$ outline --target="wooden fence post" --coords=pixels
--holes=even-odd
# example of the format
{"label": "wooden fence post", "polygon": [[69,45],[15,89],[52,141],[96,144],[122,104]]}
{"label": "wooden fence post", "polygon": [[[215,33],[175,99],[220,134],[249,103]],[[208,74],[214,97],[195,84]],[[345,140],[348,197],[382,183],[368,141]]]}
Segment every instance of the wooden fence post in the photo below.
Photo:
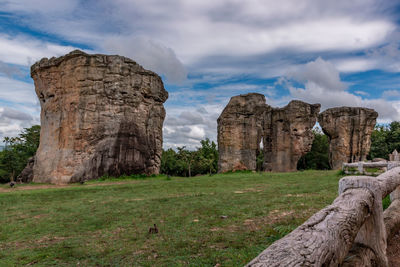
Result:
{"label": "wooden fence post", "polygon": [[[342,178],[339,182],[339,195],[349,189],[356,188],[366,188],[373,194],[374,200],[372,207],[373,207],[371,214],[360,229],[356,237],[352,250],[358,251],[357,256],[360,258],[356,259],[358,263],[362,262],[364,265],[369,266],[371,260],[370,253],[359,253],[361,251],[356,247],[360,247],[365,250],[371,250],[376,255],[373,260],[377,262],[377,266],[388,266],[388,260],[386,254],[387,243],[386,236],[386,230],[384,222],[382,203],[382,194],[379,182],[375,177],[365,176],[351,176]],[[357,266],[354,261],[351,265],[348,261],[347,266]]]}
{"label": "wooden fence post", "polygon": [[358,172],[361,174],[365,173],[364,172],[363,162],[359,161],[361,162],[358,162]]}

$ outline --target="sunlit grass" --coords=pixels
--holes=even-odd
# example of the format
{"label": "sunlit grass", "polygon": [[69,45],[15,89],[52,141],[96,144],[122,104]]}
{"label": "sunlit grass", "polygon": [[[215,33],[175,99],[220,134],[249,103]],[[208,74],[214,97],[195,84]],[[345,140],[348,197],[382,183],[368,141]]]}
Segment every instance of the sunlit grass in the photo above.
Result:
{"label": "sunlit grass", "polygon": [[[215,266],[218,262],[222,266],[243,266],[274,241],[290,232],[318,210],[331,203],[336,196],[339,177],[335,171],[306,171],[293,173],[238,173],[184,178],[160,176],[143,179],[110,179],[62,188],[56,188],[14,191],[0,194],[0,266],[18,266],[30,264],[41,266],[143,266]],[[148,228],[156,224],[159,230],[159,234],[148,234]],[[100,183],[112,183],[104,186]]]}

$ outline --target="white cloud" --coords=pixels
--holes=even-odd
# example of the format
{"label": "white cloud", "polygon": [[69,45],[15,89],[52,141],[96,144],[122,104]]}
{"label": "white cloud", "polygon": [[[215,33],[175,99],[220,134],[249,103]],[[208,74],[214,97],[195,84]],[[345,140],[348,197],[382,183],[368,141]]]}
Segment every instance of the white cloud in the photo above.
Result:
{"label": "white cloud", "polygon": [[3,74],[10,78],[13,76],[17,76],[21,77],[22,75],[22,73],[20,69],[15,66],[9,64],[3,63],[5,62],[0,61],[0,75]]}
{"label": "white cloud", "polygon": [[175,148],[184,146],[192,150],[200,146],[200,141],[208,138],[216,143],[217,139],[217,135],[216,131],[217,127],[217,120],[224,106],[222,103],[204,104],[196,103],[198,104],[182,107],[166,105],[167,116],[165,121],[163,130],[164,148]]}
{"label": "white cloud", "polygon": [[113,36],[105,40],[103,47],[110,53],[115,53],[126,56],[133,59],[146,68],[166,76],[168,82],[177,83],[183,82],[186,78],[187,73],[183,65],[176,56],[174,52],[171,48],[166,47],[161,44],[146,38]]}
{"label": "white cloud", "polygon": [[0,117],[3,119],[17,120],[21,121],[25,121],[29,122],[33,121],[33,117],[30,115],[24,112],[14,109],[6,107],[0,107]]}
{"label": "white cloud", "polygon": [[362,91],[356,91],[353,93],[364,96],[369,96],[370,94],[366,92]]}
{"label": "white cloud", "polygon": [[337,67],[339,71],[348,72],[356,72],[377,69],[383,70],[391,72],[400,72],[400,33],[397,29],[397,31],[392,33],[388,38],[388,43],[375,47],[365,50],[362,55],[344,58],[337,59],[333,60],[334,65]]}
{"label": "white cloud", "polygon": [[393,72],[400,72],[400,51],[399,47],[400,43],[400,37],[397,33],[395,36],[399,36],[395,40],[384,46],[376,48],[373,48],[368,51],[367,57],[375,61],[376,68],[377,68]]}
{"label": "white cloud", "polygon": [[344,58],[332,60],[332,62],[335,66],[338,71],[343,72],[357,72],[370,70],[378,67],[376,61],[372,59],[368,58],[354,57],[347,57],[349,58]]}
{"label": "white cloud", "polygon": [[382,93],[382,97],[389,100],[400,100],[400,91],[396,90],[387,90]]}
{"label": "white cloud", "polygon": [[226,55],[235,57],[256,55],[286,50],[295,52],[354,51],[371,48],[383,42],[396,28],[390,17],[384,17],[378,12],[386,8],[391,7],[391,3],[380,3],[377,9],[377,1],[370,0],[360,1],[349,1],[339,0],[332,3],[326,1],[310,0],[299,1],[293,0],[278,1],[270,0],[250,0],[245,2],[236,0],[223,0],[219,1],[205,0],[182,1],[176,0],[160,1],[152,0],[141,1],[120,0],[110,1],[100,0],[88,7],[85,2],[73,1],[65,1],[59,6],[48,0],[39,0],[25,4],[25,9],[22,1],[7,1],[2,9],[24,15],[18,18],[34,28],[74,41],[78,40],[102,50],[104,40],[124,40],[139,36],[151,40],[155,40],[164,47],[171,48],[185,65],[191,65],[206,57],[210,59],[210,66],[215,66],[218,60],[210,57]]}
{"label": "white cloud", "polygon": [[[396,108],[395,103],[382,99],[366,99],[348,92],[344,86],[339,86],[341,85],[337,71],[332,70],[332,64],[319,58],[317,60],[306,64],[303,69],[299,67],[299,73],[292,73],[289,77],[293,78],[298,82],[304,83],[304,88],[298,88],[294,86],[289,82],[287,84],[291,97],[311,103],[320,103],[322,106],[322,110],[333,107],[348,106],[374,108],[379,114],[378,120],[382,122],[383,121],[400,120],[400,110]],[[309,67],[311,66],[315,67],[315,69]],[[328,77],[330,73],[332,77]],[[308,74],[313,73],[312,76]]]}
{"label": "white cloud", "polygon": [[0,142],[2,142],[5,136],[13,137],[18,135],[22,130],[24,128],[30,127],[35,124],[38,124],[38,120],[29,114],[13,108],[2,106],[0,109]]}
{"label": "white cloud", "polygon": [[34,88],[34,84],[24,82],[0,75],[0,98],[1,102],[0,107],[0,144],[5,136],[16,136],[21,132],[23,128],[28,128],[35,124],[40,124],[40,108]]}
{"label": "white cloud", "polygon": [[0,75],[0,99],[4,101],[29,105],[38,105],[38,101],[35,92],[33,83],[24,82]]}
{"label": "white cloud", "polygon": [[55,2],[52,0],[28,0],[30,1],[22,0],[14,0],[10,1],[6,0],[2,2],[2,9],[10,11],[18,11],[24,13],[40,13],[44,14],[53,13],[60,14],[73,11],[75,7],[76,8],[79,1],[75,0],[61,1]]}
{"label": "white cloud", "polygon": [[39,60],[44,57],[48,57],[59,56],[63,55],[77,48],[70,46],[64,46],[42,41],[31,37],[21,35],[13,37],[5,34],[0,34],[0,60],[6,63],[17,64],[17,65],[28,66],[32,65],[35,61]]}
{"label": "white cloud", "polygon": [[309,62],[304,65],[298,66],[288,72],[287,77],[296,80],[301,83],[310,82],[319,86],[322,88],[328,88],[335,91],[342,91],[346,89],[347,85],[341,81],[340,76],[338,71],[333,64],[319,57],[314,61]]}

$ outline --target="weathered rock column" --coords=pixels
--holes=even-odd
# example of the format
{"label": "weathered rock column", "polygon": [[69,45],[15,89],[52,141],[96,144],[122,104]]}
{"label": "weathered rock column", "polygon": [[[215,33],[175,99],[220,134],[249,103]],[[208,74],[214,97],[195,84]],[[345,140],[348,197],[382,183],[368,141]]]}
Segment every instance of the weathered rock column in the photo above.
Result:
{"label": "weathered rock column", "polygon": [[249,170],[256,170],[256,158],[259,151],[262,133],[262,128],[263,114],[267,108],[264,95],[253,93],[248,94],[236,96],[232,97],[230,101],[223,111],[218,119],[218,141],[219,159],[218,166],[219,172],[224,172],[243,167]]}
{"label": "weathered rock column", "polygon": [[256,158],[259,151],[261,139],[263,140],[264,165],[263,167],[265,171],[276,171],[280,172],[291,171],[295,171],[297,167],[297,163],[301,156],[310,151],[314,137],[312,129],[316,122],[320,107],[319,103],[313,105],[298,101],[291,101],[285,108],[273,108],[265,103],[265,97],[260,94],[253,93],[249,94],[232,97],[230,101],[218,119],[219,172],[224,172],[238,168],[242,166],[249,170],[256,170]]}
{"label": "weathered rock column", "polygon": [[163,104],[168,97],[160,77],[153,72],[146,70],[132,60],[121,56],[95,55],[89,55],[80,51],[74,51],[64,56],[50,59],[45,58],[31,66],[31,75],[34,80],[36,92],[40,100],[41,108],[41,130],[40,145],[36,154],[33,170],[33,182],[66,183],[97,178],[105,174],[116,175],[136,173],[157,174],[160,166],[162,149],[162,127],[165,116]]}
{"label": "weathered rock column", "polygon": [[320,104],[310,104],[297,100],[293,100],[286,106],[282,108],[271,108],[265,113],[263,138],[264,152],[264,170],[268,171],[280,172],[297,171],[297,163],[300,158],[311,150],[314,137],[312,130],[316,122],[320,108]]}
{"label": "weathered rock column", "polygon": [[326,110],[319,115],[318,121],[321,126],[323,131],[328,137],[330,141],[330,162],[332,169],[339,169],[342,167],[342,163],[348,163],[360,161],[364,161],[369,152],[371,144],[371,135],[375,126],[378,113],[372,109],[357,107],[339,107]]}

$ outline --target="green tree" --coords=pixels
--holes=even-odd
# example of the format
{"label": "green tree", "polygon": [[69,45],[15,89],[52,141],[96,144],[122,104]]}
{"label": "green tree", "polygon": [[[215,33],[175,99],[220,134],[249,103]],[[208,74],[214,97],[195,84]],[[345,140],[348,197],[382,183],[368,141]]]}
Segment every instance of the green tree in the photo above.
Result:
{"label": "green tree", "polygon": [[201,140],[200,143],[201,143],[201,147],[197,149],[197,155],[196,162],[199,167],[199,169],[198,173],[200,174],[204,174],[208,172],[211,176],[212,173],[216,173],[218,169],[218,154],[217,145],[213,142],[215,141],[210,141],[207,137],[205,140]]}
{"label": "green tree", "polygon": [[[388,154],[391,153],[390,149],[392,149],[388,146],[392,146],[387,142],[389,142],[388,137],[390,130],[390,128],[385,127],[381,125],[377,125],[372,133],[371,138],[371,144],[370,151],[367,159],[382,158],[388,159]],[[393,138],[393,136],[390,137]]]}
{"label": "green tree", "polygon": [[388,146],[388,150],[389,150],[387,154],[392,152],[396,149],[398,151],[400,151],[400,122],[394,121],[395,122],[391,122],[389,126],[389,131],[387,131],[386,142]]}
{"label": "green tree", "polygon": [[208,138],[200,141],[201,147],[199,147],[194,151],[187,150],[185,146],[181,147],[178,147],[176,151],[172,149],[164,150],[162,154],[161,165],[161,173],[178,176],[189,176],[189,177],[200,174],[209,174],[216,173],[218,168],[218,155],[217,146],[214,141],[210,141]]}
{"label": "green tree", "polygon": [[320,129],[315,129],[317,130],[313,130],[314,140],[312,146],[311,151],[299,159],[298,163],[297,168],[301,170],[302,169],[316,169],[323,170],[330,169],[329,160],[329,141],[326,135],[322,133]]}
{"label": "green tree", "polygon": [[161,161],[161,165],[160,172],[164,174],[171,175],[177,175],[176,172],[177,161],[176,152],[172,149],[171,148],[167,150],[163,150],[162,155]]}
{"label": "green tree", "polygon": [[192,167],[197,155],[196,151],[190,151],[185,149],[185,146],[181,147],[177,147],[178,151],[177,155],[179,160],[183,163],[185,171],[185,176],[191,177],[192,175]]}
{"label": "green tree", "polygon": [[28,159],[34,155],[39,145],[40,135],[40,126],[36,125],[29,128],[24,128],[22,132],[16,137],[5,137],[4,140],[5,146],[4,150],[0,152],[0,182],[8,182],[14,180],[24,168],[26,166]]}

